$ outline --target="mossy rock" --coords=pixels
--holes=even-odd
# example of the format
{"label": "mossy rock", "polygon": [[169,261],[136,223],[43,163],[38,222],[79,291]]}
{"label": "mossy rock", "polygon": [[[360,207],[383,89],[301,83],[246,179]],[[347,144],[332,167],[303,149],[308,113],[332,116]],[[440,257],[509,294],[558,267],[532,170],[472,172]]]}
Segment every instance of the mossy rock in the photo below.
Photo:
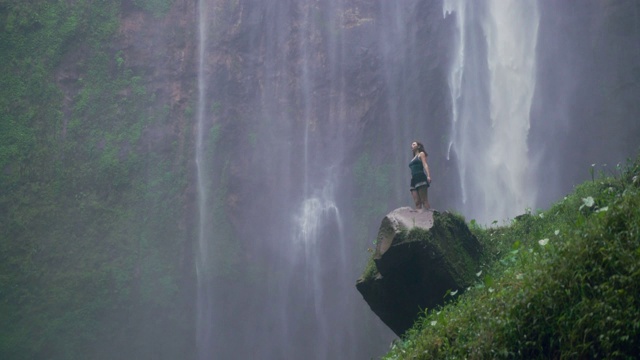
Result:
{"label": "mossy rock", "polygon": [[368,269],[356,283],[357,288],[371,308],[387,326],[400,336],[414,324],[422,310],[442,305],[447,291],[463,290],[473,283],[474,273],[478,271],[482,249],[478,240],[471,232],[462,217],[446,212],[427,211],[420,213],[407,208],[399,208],[388,214],[383,220],[378,234],[376,250],[372,258],[376,269]]}

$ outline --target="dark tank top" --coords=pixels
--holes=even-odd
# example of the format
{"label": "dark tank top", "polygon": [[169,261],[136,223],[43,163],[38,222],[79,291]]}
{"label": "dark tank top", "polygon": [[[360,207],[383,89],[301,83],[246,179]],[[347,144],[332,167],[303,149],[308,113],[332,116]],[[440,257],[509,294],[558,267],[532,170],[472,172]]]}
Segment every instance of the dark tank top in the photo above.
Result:
{"label": "dark tank top", "polygon": [[417,155],[410,161],[409,166],[411,170],[411,174],[414,175],[419,174],[423,174],[424,172],[424,168],[421,159]]}

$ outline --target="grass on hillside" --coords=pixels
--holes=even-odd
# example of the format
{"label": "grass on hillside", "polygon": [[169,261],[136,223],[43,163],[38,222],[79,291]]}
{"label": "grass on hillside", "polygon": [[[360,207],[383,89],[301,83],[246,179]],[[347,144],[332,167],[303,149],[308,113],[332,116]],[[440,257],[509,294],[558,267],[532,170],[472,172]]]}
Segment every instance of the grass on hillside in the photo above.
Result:
{"label": "grass on hillside", "polygon": [[484,359],[493,358],[554,359],[635,358],[640,351],[640,156],[612,177],[602,175],[577,187],[575,191],[545,211],[516,217],[509,226],[485,229],[471,223],[472,230],[488,249],[486,263],[491,264],[477,274],[478,283],[459,296],[448,294],[446,306],[436,309],[429,309],[405,336],[392,344],[390,352],[382,359]]}

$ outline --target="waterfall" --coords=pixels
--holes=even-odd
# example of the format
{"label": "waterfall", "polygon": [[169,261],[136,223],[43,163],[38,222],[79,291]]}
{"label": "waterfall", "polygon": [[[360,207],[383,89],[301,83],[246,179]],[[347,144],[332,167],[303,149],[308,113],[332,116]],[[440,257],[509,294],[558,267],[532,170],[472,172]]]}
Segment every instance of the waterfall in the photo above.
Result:
{"label": "waterfall", "polygon": [[459,0],[445,0],[443,11],[445,17],[451,14],[455,16],[457,34],[454,55],[448,79],[452,106],[452,126],[448,157],[455,156],[460,176],[460,187],[464,215],[483,223],[506,220],[534,206],[537,186],[531,180],[535,172],[529,156],[527,141],[530,125],[529,120],[536,75],[535,55],[539,18],[536,2],[532,0],[490,0],[483,2],[471,2]]}
{"label": "waterfall", "polygon": [[[338,283],[331,287],[327,286],[332,280],[336,280],[336,275],[347,273],[345,239],[340,213],[336,203],[332,200],[333,194],[332,184],[328,184],[325,188],[315,196],[306,198],[301,205],[300,214],[295,218],[296,228],[292,238],[295,242],[293,246],[296,250],[298,261],[294,261],[294,269],[300,268],[302,282],[298,285],[306,296],[304,301],[309,304],[308,309],[305,313],[306,320],[313,324],[307,327],[308,334],[314,334],[312,340],[305,335],[292,333],[288,334],[313,350],[314,357],[318,359],[326,359],[335,358],[338,352],[325,345],[332,344],[342,349],[339,353],[344,354],[349,354],[349,344],[355,333],[351,323],[347,321],[342,323],[337,317],[328,315],[332,311],[339,310],[339,294],[344,294],[346,289],[340,287],[347,285]],[[293,318],[302,314],[298,313],[291,317],[286,320],[293,323],[300,320]],[[332,241],[331,247],[322,242]],[[289,305],[295,307],[295,303]]]}
{"label": "waterfall", "polygon": [[206,154],[205,136],[210,126],[207,121],[207,83],[205,69],[205,59],[207,52],[207,15],[208,11],[207,0],[199,0],[198,5],[198,19],[197,23],[198,45],[198,69],[197,78],[198,92],[196,116],[196,137],[195,160],[197,175],[198,232],[198,248],[196,259],[197,292],[196,303],[196,342],[198,358],[203,359],[210,358],[211,348],[211,340],[213,336],[213,326],[212,322],[213,312],[210,246],[210,239],[212,232],[208,225],[210,216],[210,168]]}
{"label": "waterfall", "polygon": [[[343,276],[349,272],[347,240],[344,233],[339,201],[336,197],[340,190],[339,168],[345,153],[345,108],[344,91],[345,81],[340,67],[343,44],[338,20],[343,5],[340,1],[321,4],[315,1],[304,1],[295,3],[294,18],[277,14],[270,20],[285,26],[266,33],[265,45],[274,58],[268,58],[265,72],[272,81],[266,85],[273,88],[263,92],[264,104],[289,103],[282,107],[268,105],[263,109],[280,127],[288,130],[272,139],[263,138],[263,147],[274,148],[285,138],[297,139],[282,150],[296,155],[291,161],[295,169],[287,174],[272,174],[276,179],[288,174],[274,189],[295,205],[282,211],[282,216],[291,216],[291,232],[285,235],[282,245],[287,252],[283,262],[274,267],[278,273],[288,274],[286,286],[271,294],[270,298],[279,317],[276,321],[284,332],[270,335],[279,341],[278,357],[326,359],[354,355],[364,350],[358,348],[350,297],[356,295],[351,281]],[[300,28],[293,35],[297,60],[292,64],[280,55],[280,41],[296,22]],[[282,161],[276,153],[263,160],[272,166]],[[318,90],[323,83],[328,84],[328,93]],[[282,116],[291,113],[291,106],[295,110],[292,116]],[[317,58],[325,58],[327,62],[319,62]],[[278,10],[288,10],[282,5]],[[279,283],[283,279],[271,279]]]}
{"label": "waterfall", "polygon": [[[343,176],[357,128],[353,124],[345,68],[353,69],[354,59],[345,59],[345,53],[351,52],[343,37],[350,25],[371,24],[371,19],[360,19],[357,7],[340,0],[327,1],[223,2],[199,0],[198,90],[196,156],[198,190],[199,228],[197,263],[197,342],[199,358],[325,359],[369,357],[387,345],[377,340],[390,334],[367,308],[354,284],[361,269],[354,257],[354,244],[345,225],[343,208],[352,206]],[[212,225],[221,210],[227,212],[230,199],[248,199],[240,209],[234,209],[234,230],[224,234]],[[234,28],[227,25],[240,19],[246,27],[241,40],[251,50],[245,53],[230,46]],[[219,264],[220,258],[228,256],[222,243],[238,244],[240,255],[226,266]],[[210,133],[219,131],[224,141],[213,155]],[[218,190],[226,176],[234,179],[233,190]],[[227,112],[220,115],[211,109],[218,102]],[[211,20],[226,22],[225,26],[207,23]],[[358,255],[364,259],[369,255],[363,248]],[[373,325],[363,329],[362,322]]]}

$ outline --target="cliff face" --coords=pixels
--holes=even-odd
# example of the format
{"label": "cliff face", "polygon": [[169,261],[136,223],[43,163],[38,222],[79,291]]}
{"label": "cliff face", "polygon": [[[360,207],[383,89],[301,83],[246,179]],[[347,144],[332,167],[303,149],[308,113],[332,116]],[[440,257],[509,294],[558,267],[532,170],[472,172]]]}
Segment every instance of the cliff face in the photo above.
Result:
{"label": "cliff face", "polygon": [[194,352],[191,307],[194,290],[190,215],[193,198],[189,191],[192,145],[190,105],[194,86],[193,2],[173,1],[170,10],[155,15],[141,7],[149,2],[133,1],[97,2],[27,2],[4,2],[0,7],[2,70],[0,165],[0,234],[2,285],[0,300],[3,326],[0,352],[4,358],[167,358],[190,357]]}

